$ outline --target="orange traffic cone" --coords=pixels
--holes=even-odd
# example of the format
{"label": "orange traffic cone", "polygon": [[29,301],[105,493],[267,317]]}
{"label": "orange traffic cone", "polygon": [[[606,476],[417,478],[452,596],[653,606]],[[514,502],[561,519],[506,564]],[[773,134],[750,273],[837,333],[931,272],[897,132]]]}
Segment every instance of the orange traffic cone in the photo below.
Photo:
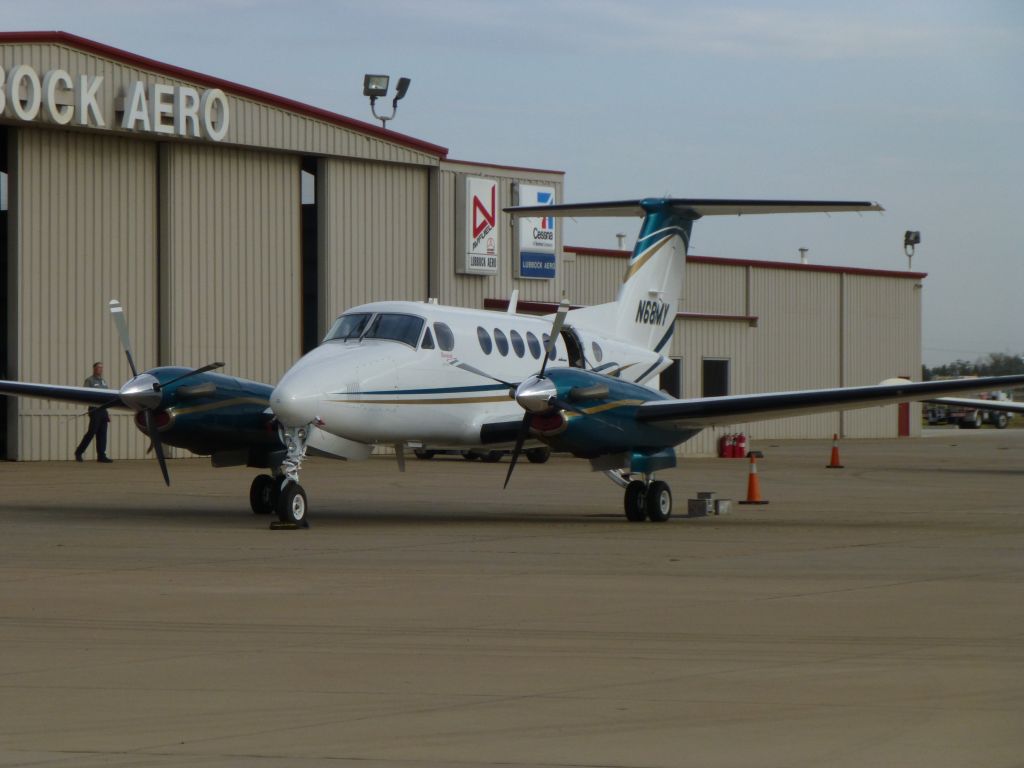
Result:
{"label": "orange traffic cone", "polygon": [[761,495],[759,479],[756,462],[756,452],[750,452],[747,498],[738,502],[741,504],[753,504],[762,505],[767,504],[770,502],[762,499]]}
{"label": "orange traffic cone", "polygon": [[838,443],[838,434],[833,434],[833,442],[831,452],[830,462],[825,468],[844,468],[840,461]]}

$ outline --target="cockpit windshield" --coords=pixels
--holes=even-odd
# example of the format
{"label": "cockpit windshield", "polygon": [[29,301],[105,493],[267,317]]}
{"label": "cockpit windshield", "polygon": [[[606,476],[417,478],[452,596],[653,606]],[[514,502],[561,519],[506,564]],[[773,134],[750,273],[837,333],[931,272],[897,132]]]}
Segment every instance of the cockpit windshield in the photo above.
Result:
{"label": "cockpit windshield", "polygon": [[368,339],[393,340],[406,344],[415,348],[418,342],[424,326],[424,320],[418,316],[396,313],[349,313],[338,318],[323,341],[339,341]]}
{"label": "cockpit windshield", "polygon": [[364,332],[372,316],[370,313],[354,313],[340,316],[335,322],[325,337],[323,341],[344,340],[358,339]]}
{"label": "cockpit windshield", "polygon": [[383,339],[399,341],[415,348],[417,344],[424,325],[424,320],[419,317],[410,315],[393,313],[381,313],[376,315],[364,336],[367,339]]}

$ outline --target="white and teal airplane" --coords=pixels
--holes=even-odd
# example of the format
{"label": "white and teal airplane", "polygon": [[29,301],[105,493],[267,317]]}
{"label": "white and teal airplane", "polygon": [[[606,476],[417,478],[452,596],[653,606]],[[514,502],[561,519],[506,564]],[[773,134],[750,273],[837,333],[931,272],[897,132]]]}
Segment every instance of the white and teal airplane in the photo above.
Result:
{"label": "white and teal airplane", "polygon": [[702,216],[810,212],[882,211],[876,203],[652,198],[620,202],[510,208],[511,216],[643,216],[641,230],[614,302],[571,310],[564,303],[553,317],[516,314],[513,301],[506,313],[404,301],[382,301],[355,307],[339,316],[321,344],[294,364],[274,388],[269,401],[287,454],[273,473],[255,479],[251,496],[256,511],[276,512],[282,521],[302,524],[307,516],[307,497],[298,480],[301,466],[309,448],[347,460],[365,459],[376,445],[395,445],[401,465],[405,445],[483,449],[514,446],[506,484],[528,439],[586,459],[625,489],[624,510],[629,521],[669,519],[672,503],[670,487],[654,475],[677,464],[674,448],[707,427],[936,398],[963,392],[978,392],[1024,383],[1024,375],[917,383],[897,379],[870,386],[676,400],[646,385],[671,363],[665,354],[673,332],[683,286],[685,258],[693,223]]}

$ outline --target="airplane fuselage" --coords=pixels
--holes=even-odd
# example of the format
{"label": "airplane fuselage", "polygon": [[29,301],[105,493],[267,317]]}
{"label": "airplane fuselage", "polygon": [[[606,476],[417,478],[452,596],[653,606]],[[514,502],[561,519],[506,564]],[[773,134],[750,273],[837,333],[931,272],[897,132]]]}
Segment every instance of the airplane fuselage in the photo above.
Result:
{"label": "airplane fuselage", "polygon": [[[333,435],[360,443],[420,443],[438,446],[480,446],[482,425],[521,420],[522,410],[509,393],[510,387],[539,372],[552,320],[534,316],[458,308],[418,302],[379,302],[353,308],[342,315],[323,343],[299,360],[280,380],[270,400],[277,418],[285,427],[311,424]],[[576,367],[599,371],[629,381],[648,379],[669,363],[661,354],[566,325],[556,342],[549,369]],[[455,367],[458,362],[467,363],[494,379]]]}

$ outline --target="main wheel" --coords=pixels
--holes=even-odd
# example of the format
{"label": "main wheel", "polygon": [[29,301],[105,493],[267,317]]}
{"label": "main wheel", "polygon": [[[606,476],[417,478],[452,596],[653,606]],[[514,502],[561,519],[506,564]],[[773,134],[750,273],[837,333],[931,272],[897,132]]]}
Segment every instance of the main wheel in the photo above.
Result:
{"label": "main wheel", "polygon": [[467,461],[473,461],[478,459],[481,457],[480,454],[474,451],[465,451],[462,455],[463,459]]}
{"label": "main wheel", "polygon": [[265,474],[256,476],[251,485],[249,498],[251,507],[254,514],[270,514],[275,511],[278,490],[276,482],[272,476]]}
{"label": "main wheel", "polygon": [[638,480],[633,480],[626,487],[624,497],[624,506],[626,518],[631,522],[643,522],[645,519],[645,486],[643,482]]}
{"label": "main wheel", "polygon": [[994,424],[997,429],[1005,429],[1008,425],[1009,418],[1006,413],[1000,413],[995,416],[995,420]]}
{"label": "main wheel", "polygon": [[487,463],[496,463],[500,461],[503,455],[502,451],[489,451],[481,456],[481,461]]}
{"label": "main wheel", "polygon": [[551,455],[551,448],[543,447],[527,450],[526,452],[526,456],[529,462],[540,464],[547,462]]}
{"label": "main wheel", "polygon": [[305,524],[305,518],[307,510],[307,501],[305,491],[298,483],[290,482],[280,491],[277,501],[276,508],[278,517],[281,522],[301,525]]}
{"label": "main wheel", "polygon": [[664,522],[670,518],[672,509],[672,496],[668,484],[662,481],[653,481],[648,487],[646,492],[645,507],[647,518],[653,522]]}
{"label": "main wheel", "polygon": [[435,451],[421,448],[417,448],[413,451],[416,458],[423,460],[428,460],[433,459],[436,454]]}

